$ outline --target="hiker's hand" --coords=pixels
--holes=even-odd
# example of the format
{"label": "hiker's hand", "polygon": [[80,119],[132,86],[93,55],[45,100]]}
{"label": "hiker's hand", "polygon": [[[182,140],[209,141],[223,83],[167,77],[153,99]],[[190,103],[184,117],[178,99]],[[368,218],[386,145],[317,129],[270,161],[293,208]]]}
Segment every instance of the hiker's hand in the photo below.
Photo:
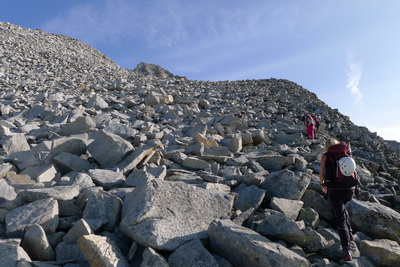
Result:
{"label": "hiker's hand", "polygon": [[326,195],[327,191],[327,187],[323,185],[321,185],[322,190]]}

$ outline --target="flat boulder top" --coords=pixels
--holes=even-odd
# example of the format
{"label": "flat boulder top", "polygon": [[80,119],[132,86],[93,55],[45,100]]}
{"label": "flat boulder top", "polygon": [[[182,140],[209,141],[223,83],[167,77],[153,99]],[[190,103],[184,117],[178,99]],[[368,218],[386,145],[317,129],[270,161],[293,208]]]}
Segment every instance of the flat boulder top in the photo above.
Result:
{"label": "flat boulder top", "polygon": [[172,250],[188,240],[192,239],[194,235],[204,237],[209,224],[213,220],[217,218],[229,218],[233,204],[233,196],[223,193],[204,189],[194,186],[179,182],[170,182],[151,180],[138,187],[126,197],[123,206],[122,220],[120,227],[124,233],[145,245],[161,249]]}

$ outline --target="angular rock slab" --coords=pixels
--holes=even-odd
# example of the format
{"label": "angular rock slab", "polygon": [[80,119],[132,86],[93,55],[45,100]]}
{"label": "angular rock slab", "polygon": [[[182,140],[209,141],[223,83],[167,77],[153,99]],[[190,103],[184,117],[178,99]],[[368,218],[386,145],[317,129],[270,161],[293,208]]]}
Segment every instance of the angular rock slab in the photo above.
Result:
{"label": "angular rock slab", "polygon": [[288,266],[311,266],[310,262],[306,259],[300,256],[294,252],[277,243],[271,241],[265,237],[247,228],[238,225],[229,220],[215,220],[210,225],[208,229],[208,233],[211,245],[214,251],[216,251],[218,255],[230,261],[235,266],[257,267],[261,266],[265,267]]}
{"label": "angular rock slab", "polygon": [[151,180],[137,187],[133,192],[126,196],[123,206],[122,219],[120,226],[121,230],[127,235],[142,245],[156,249],[167,250],[172,251],[184,243],[195,238],[203,238],[207,237],[207,230],[209,223],[215,219],[223,218],[229,218],[233,204],[233,196],[218,192],[206,190],[198,187],[177,182],[170,182],[159,180]]}
{"label": "angular rock slab", "polygon": [[129,267],[130,265],[114,241],[106,237],[94,235],[83,235],[78,241],[78,245],[84,256],[87,260],[91,266],[110,266]]}
{"label": "angular rock slab", "polygon": [[54,233],[56,229],[59,222],[58,206],[58,202],[50,198],[42,199],[25,205],[12,210],[6,216],[6,232],[8,237],[16,237],[21,238],[26,229],[35,224],[40,225],[46,233],[46,234],[50,234]]}
{"label": "angular rock slab", "polygon": [[24,197],[26,201],[31,202],[41,199],[52,198],[56,200],[71,200],[78,196],[79,194],[79,186],[75,185],[76,186],[56,186],[47,188],[41,188],[27,189],[23,191],[20,192],[18,196],[22,196]]}
{"label": "angular rock slab", "polygon": [[400,266],[400,246],[394,241],[386,239],[378,239],[373,241],[363,240],[360,245],[360,253],[365,256],[369,258],[377,266]]}
{"label": "angular rock slab", "polygon": [[129,173],[132,170],[137,167],[138,164],[144,161],[153,155],[160,146],[161,145],[146,145],[148,146],[141,147],[132,152],[121,161],[116,167],[119,168],[122,173],[125,174]]}
{"label": "angular rock slab", "polygon": [[0,178],[0,203],[4,202],[5,201],[9,201],[14,200],[17,196],[17,194],[12,186],[9,185],[4,179]]}
{"label": "angular rock slab", "polygon": [[31,261],[30,257],[29,256],[21,246],[19,246],[19,242],[16,242],[16,240],[11,240],[7,239],[5,240],[0,240],[0,266],[17,266],[18,261],[23,260],[23,259],[29,262]]}

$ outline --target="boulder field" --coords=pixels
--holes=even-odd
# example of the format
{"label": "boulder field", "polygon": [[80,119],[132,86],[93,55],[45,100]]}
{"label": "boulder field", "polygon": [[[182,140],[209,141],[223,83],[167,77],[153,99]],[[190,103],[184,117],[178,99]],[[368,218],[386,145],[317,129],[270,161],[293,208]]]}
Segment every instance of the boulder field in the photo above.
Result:
{"label": "boulder field", "polygon": [[[7,23],[0,23],[0,266],[339,266],[393,266],[400,265],[400,199],[397,195],[400,172],[399,143],[384,140],[364,127],[357,126],[337,110],[329,107],[314,94],[293,82],[281,79],[230,81],[197,81],[175,75],[156,65],[141,63],[133,70],[122,69],[97,50],[73,38],[24,28]],[[324,149],[324,142],[331,137],[350,142],[361,182],[360,191],[348,205],[355,238],[352,247],[354,258],[350,264],[342,261],[339,237],[336,231],[330,206],[319,185],[319,161]],[[320,114],[323,120],[316,139],[307,139],[301,117],[307,112]]]}

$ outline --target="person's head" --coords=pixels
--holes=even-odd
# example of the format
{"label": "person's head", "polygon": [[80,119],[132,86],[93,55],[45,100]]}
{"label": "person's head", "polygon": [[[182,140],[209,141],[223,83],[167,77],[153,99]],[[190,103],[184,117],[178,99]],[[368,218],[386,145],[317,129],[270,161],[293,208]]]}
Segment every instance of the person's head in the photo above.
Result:
{"label": "person's head", "polygon": [[325,144],[325,148],[327,151],[329,147],[333,145],[337,144],[340,142],[336,139],[334,138],[328,138],[330,139],[326,140]]}

